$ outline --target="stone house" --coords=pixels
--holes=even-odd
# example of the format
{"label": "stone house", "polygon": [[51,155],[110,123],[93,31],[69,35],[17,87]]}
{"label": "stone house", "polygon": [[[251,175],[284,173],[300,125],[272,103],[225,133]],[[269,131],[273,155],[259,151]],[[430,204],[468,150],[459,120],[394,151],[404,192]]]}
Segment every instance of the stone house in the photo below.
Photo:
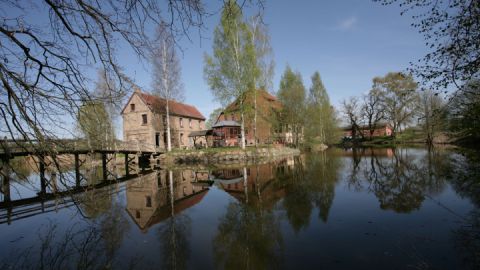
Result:
{"label": "stone house", "polygon": [[[166,100],[140,91],[136,89],[121,112],[123,120],[123,141],[137,143],[157,148],[165,149],[167,144],[166,121]],[[189,148],[193,146],[193,141],[189,136],[191,132],[199,131],[205,129],[205,118],[194,106],[174,101],[169,101],[171,137],[172,148]],[[200,139],[197,144],[206,143]]]}

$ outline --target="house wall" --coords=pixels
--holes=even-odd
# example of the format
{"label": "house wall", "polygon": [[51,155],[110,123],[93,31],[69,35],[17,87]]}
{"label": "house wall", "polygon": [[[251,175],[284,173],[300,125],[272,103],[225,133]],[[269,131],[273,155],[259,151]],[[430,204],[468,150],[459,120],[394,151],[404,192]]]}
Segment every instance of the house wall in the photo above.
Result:
{"label": "house wall", "polygon": [[[153,113],[137,94],[134,94],[128,103],[122,115],[123,119],[123,137],[124,141],[137,141],[142,144],[152,145],[152,147],[156,145],[156,134],[159,134],[159,148],[166,148],[166,122],[165,124],[163,114]],[[205,130],[205,121],[200,119],[195,119],[183,116],[171,115],[170,120],[172,147],[177,148],[188,148],[193,147],[193,140],[187,136],[193,131]],[[147,124],[143,124],[142,119],[143,114],[147,114]],[[205,138],[198,138],[196,142],[205,144]],[[135,104],[135,110],[131,111],[131,104]],[[183,126],[179,125],[182,118]],[[189,121],[191,121],[191,126],[189,125]]]}

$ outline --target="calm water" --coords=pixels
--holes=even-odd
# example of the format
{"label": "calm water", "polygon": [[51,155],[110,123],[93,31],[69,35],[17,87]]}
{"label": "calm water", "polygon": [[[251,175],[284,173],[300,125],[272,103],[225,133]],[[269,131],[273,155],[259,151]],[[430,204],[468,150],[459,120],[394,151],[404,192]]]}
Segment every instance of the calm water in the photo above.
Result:
{"label": "calm water", "polygon": [[[392,149],[346,151],[333,149],[326,152],[289,158],[276,162],[245,167],[233,166],[217,169],[198,168],[146,171],[140,177],[55,200],[0,210],[0,268],[13,269],[64,269],[68,268],[159,269],[268,269],[272,268],[293,269],[317,268],[332,269],[474,269],[480,266],[480,164],[477,154],[461,154],[452,150]],[[38,175],[27,170],[20,170],[11,185],[11,200],[34,196],[39,190]],[[94,169],[82,171],[86,178],[82,181],[91,184],[98,184],[101,173]],[[62,184],[57,184],[58,190],[62,190]]]}

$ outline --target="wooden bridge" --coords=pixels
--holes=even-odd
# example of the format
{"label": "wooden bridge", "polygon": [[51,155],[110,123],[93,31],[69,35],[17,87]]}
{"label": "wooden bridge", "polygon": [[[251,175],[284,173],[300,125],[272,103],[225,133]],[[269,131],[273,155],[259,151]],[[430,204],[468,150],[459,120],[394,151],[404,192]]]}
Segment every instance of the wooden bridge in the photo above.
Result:
{"label": "wooden bridge", "polygon": [[[83,144],[79,144],[75,141],[50,141],[47,147],[42,148],[34,142],[25,142],[0,140],[0,174],[1,178],[0,193],[4,196],[0,204],[0,211],[6,210],[6,214],[0,212],[0,223],[11,222],[12,216],[21,217],[36,211],[46,211],[44,204],[50,201],[95,188],[99,188],[112,183],[116,183],[130,179],[137,176],[139,172],[147,167],[158,165],[160,156],[165,150],[153,145],[143,144],[139,142],[117,142],[111,147],[103,149],[89,149]],[[12,169],[9,163],[12,159],[19,156],[31,156],[37,165],[40,181],[38,181],[40,186],[39,191],[35,197],[11,200],[11,182]],[[63,177],[59,170],[56,157],[67,155],[73,155],[74,185],[62,190],[58,188],[57,174]],[[90,161],[93,165],[95,155],[101,155],[102,183],[94,185],[81,185],[86,179],[82,174],[80,168]],[[117,164],[124,168],[123,176],[119,178]],[[41,207],[32,209],[27,206],[41,202]],[[14,209],[18,209],[19,213],[13,213]],[[64,206],[69,201],[63,201]],[[48,176],[46,172],[51,172]]]}

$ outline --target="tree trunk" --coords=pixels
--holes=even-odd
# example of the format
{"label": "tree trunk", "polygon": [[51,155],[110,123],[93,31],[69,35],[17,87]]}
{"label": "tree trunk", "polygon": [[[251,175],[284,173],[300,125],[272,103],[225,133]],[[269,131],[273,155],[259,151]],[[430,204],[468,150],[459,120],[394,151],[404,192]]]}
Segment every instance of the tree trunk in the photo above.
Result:
{"label": "tree trunk", "polygon": [[167,98],[166,103],[166,112],[167,136],[167,151],[170,152],[171,150],[171,141],[170,124],[169,106],[169,102]]}
{"label": "tree trunk", "polygon": [[258,90],[254,89],[254,142],[255,140],[254,144],[256,148],[258,147],[257,142],[257,91]]}
{"label": "tree trunk", "polygon": [[241,120],[241,148],[244,149],[245,149],[245,133],[244,124],[245,120],[244,122],[244,116],[243,107],[242,105]]}

